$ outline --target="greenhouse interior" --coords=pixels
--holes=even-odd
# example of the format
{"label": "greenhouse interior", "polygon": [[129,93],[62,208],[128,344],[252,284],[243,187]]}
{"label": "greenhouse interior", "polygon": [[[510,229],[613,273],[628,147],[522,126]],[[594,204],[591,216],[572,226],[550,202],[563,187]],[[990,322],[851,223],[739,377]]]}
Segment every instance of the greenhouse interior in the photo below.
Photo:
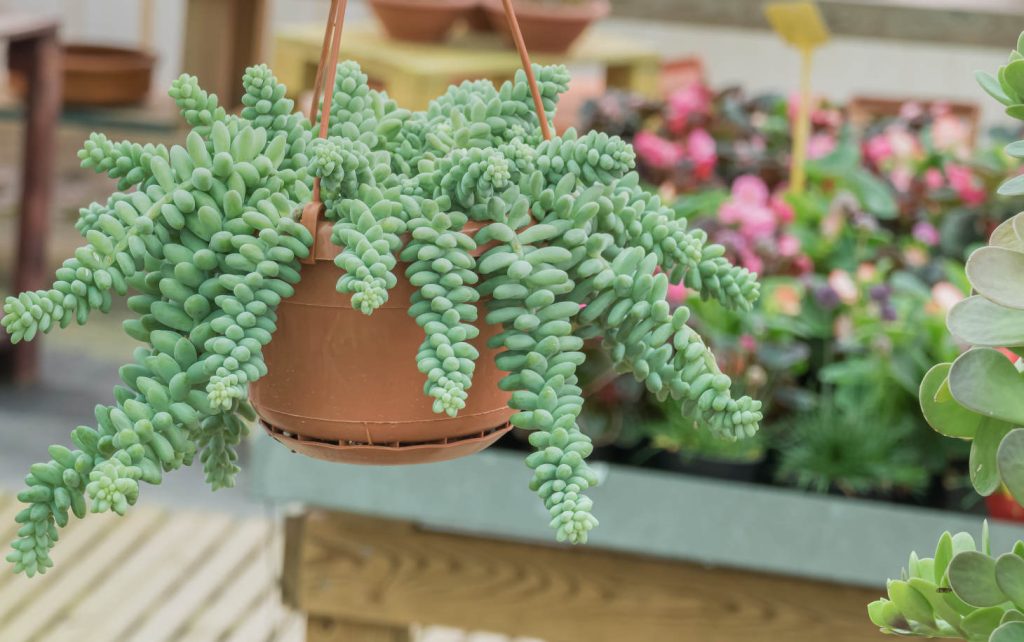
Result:
{"label": "greenhouse interior", "polygon": [[0,536],[0,642],[869,642],[891,636],[988,642],[1024,641],[1024,5],[1011,0],[0,0]]}

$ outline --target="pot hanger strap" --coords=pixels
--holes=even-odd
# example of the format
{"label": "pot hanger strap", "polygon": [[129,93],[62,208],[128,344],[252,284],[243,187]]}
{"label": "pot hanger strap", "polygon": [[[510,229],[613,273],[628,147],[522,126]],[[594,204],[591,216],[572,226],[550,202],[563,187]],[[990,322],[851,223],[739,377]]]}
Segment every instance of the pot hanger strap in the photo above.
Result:
{"label": "pot hanger strap", "polygon": [[[339,61],[341,37],[348,0],[332,0],[325,30],[321,53],[315,78],[312,100],[309,112],[310,123],[316,123],[317,106],[321,106],[318,137],[327,138],[333,94],[333,79]],[[530,59],[511,0],[502,0],[509,28],[523,67],[533,99],[540,127],[545,140],[550,140],[553,136]],[[311,202],[304,207],[301,217],[301,223],[312,235],[313,243],[308,256],[301,262],[311,264],[315,262],[318,241],[317,224],[324,214],[324,206],[321,199],[320,178],[315,177]]]}

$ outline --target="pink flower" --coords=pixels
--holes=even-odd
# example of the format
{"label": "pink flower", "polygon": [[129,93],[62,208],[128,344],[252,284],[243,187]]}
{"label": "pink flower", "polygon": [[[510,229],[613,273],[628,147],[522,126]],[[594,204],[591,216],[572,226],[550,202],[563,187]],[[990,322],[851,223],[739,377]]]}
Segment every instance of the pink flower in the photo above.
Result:
{"label": "pink flower", "polygon": [[927,264],[929,259],[929,253],[919,246],[906,246],[903,251],[903,259],[906,264],[912,267],[921,267]]}
{"label": "pink flower", "polygon": [[770,205],[780,223],[785,224],[791,223],[795,218],[795,212],[792,206],[777,193],[771,197]]}
{"label": "pink flower", "polygon": [[762,179],[756,175],[744,175],[735,179],[731,188],[731,194],[733,201],[744,204],[751,205],[763,205],[768,201],[769,193],[768,187]]}
{"label": "pink flower", "polygon": [[873,281],[877,274],[877,268],[875,264],[868,262],[863,262],[858,265],[856,273],[856,280],[862,283],[867,283]]}
{"label": "pink flower", "polygon": [[914,177],[911,169],[905,166],[899,166],[894,168],[890,171],[888,176],[889,180],[895,189],[901,192],[909,192]]}
{"label": "pink flower", "polygon": [[836,138],[830,134],[824,133],[819,133],[811,136],[808,145],[807,154],[809,159],[817,159],[827,155],[835,149],[836,145]]}
{"label": "pink flower", "polygon": [[932,288],[932,298],[931,302],[937,310],[947,315],[951,308],[963,299],[964,295],[962,291],[950,282],[943,281],[935,284]]}
{"label": "pink flower", "polygon": [[672,306],[678,306],[684,303],[688,295],[688,291],[685,285],[681,283],[676,284],[670,284],[666,295],[666,299]]}
{"label": "pink flower", "polygon": [[740,347],[747,352],[756,352],[758,345],[756,338],[749,334],[742,334],[739,340]]}
{"label": "pink flower", "polygon": [[985,191],[969,168],[963,165],[952,163],[948,163],[945,168],[945,173],[951,187],[965,204],[973,206],[983,204],[986,199]]}
{"label": "pink flower", "polygon": [[900,106],[899,113],[899,117],[904,120],[913,120],[923,115],[924,110],[921,104],[915,101],[907,101]]}
{"label": "pink flower", "polygon": [[717,149],[715,141],[706,130],[697,128],[686,137],[686,155],[694,165],[694,172],[698,179],[705,180],[712,176],[717,160]]}
{"label": "pink flower", "polygon": [[799,274],[809,274],[814,270],[814,266],[813,262],[809,256],[805,254],[802,254],[794,258],[793,264]]}
{"label": "pink flower", "polygon": [[848,305],[856,303],[859,297],[859,291],[854,281],[849,273],[844,270],[839,269],[835,269],[830,272],[827,280],[829,285],[836,293],[842,302]]}
{"label": "pink flower", "polygon": [[784,257],[794,257],[799,253],[801,246],[800,240],[795,236],[783,233],[779,238],[777,244],[778,253]]}
{"label": "pink flower", "polygon": [[916,240],[929,246],[936,246],[940,241],[940,235],[938,230],[930,222],[924,221],[920,221],[915,223],[912,229],[912,235]]}
{"label": "pink flower", "polygon": [[646,164],[657,169],[668,169],[678,164],[683,158],[685,153],[682,147],[675,143],[650,132],[642,131],[636,134],[633,141],[633,147],[638,157]]}
{"label": "pink flower", "polygon": [[970,130],[963,120],[947,111],[935,117],[931,129],[932,143],[937,150],[949,152],[961,157],[967,155],[970,141]]}
{"label": "pink flower", "polygon": [[[834,129],[839,127],[842,123],[842,114],[836,109],[824,107],[825,101],[819,97],[812,97],[810,104],[810,119],[812,124],[819,127]],[[790,121],[795,121],[798,115],[801,98],[799,92],[794,92],[789,95],[787,103],[787,111]]]}
{"label": "pink flower", "polygon": [[882,134],[870,137],[864,144],[864,155],[871,163],[877,166],[881,166],[886,160],[892,156],[893,152],[891,145],[887,137]]}
{"label": "pink flower", "polygon": [[796,316],[800,314],[802,309],[802,294],[799,289],[791,285],[781,285],[771,290],[772,298],[771,302],[777,308],[780,313],[790,316]]}
{"label": "pink flower", "polygon": [[924,174],[924,182],[927,189],[932,190],[941,188],[945,183],[945,178],[940,169],[932,167],[926,170]]}
{"label": "pink flower", "polygon": [[700,83],[694,83],[673,92],[667,99],[667,125],[670,131],[676,134],[683,134],[693,115],[703,116],[708,113],[710,102],[710,93],[706,86]]}

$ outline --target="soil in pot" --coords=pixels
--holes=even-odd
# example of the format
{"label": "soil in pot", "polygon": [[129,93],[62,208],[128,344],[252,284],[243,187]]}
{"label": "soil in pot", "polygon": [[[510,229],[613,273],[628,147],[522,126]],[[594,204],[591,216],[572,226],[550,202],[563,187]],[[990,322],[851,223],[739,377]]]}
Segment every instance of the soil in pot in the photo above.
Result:
{"label": "soil in pot", "polygon": [[423,331],[408,313],[410,297],[415,289],[398,269],[398,284],[391,290],[388,302],[369,317],[351,306],[351,297],[335,290],[340,271],[333,261],[339,249],[330,242],[331,222],[319,222],[315,264],[304,266],[293,296],[282,301],[278,309],[277,331],[263,352],[269,372],[250,387],[250,398],[269,434],[293,450],[315,458],[352,463],[397,465],[447,460],[481,450],[508,432],[511,411],[507,406],[510,395],[497,386],[504,373],[493,363],[496,351],[485,346],[487,339],[502,330],[478,321],[481,333],[473,343],[480,353],[466,405],[455,418],[433,413],[431,399],[423,392],[425,375],[418,370],[415,357],[424,338]]}
{"label": "soil in pot", "polygon": [[472,10],[477,0],[370,0],[370,6],[382,24],[386,33],[393,39],[417,42],[442,42],[456,21]]}
{"label": "soil in pot", "polygon": [[[610,12],[609,0],[580,0],[576,2],[561,0],[554,2],[543,2],[532,0],[515,0],[514,5],[517,18],[527,48],[534,52],[557,53],[565,53],[586,29],[593,22],[607,16]],[[510,38],[509,29],[501,0],[484,0],[484,7],[493,26],[499,32]]]}
{"label": "soil in pot", "polygon": [[[148,53],[136,49],[80,44],[66,44],[61,47],[63,78],[63,101],[65,105],[86,106],[111,106],[130,105],[143,101],[148,94],[155,58]],[[9,50],[8,64],[11,85],[16,96],[24,96],[27,89],[26,85],[27,53],[14,43]]]}

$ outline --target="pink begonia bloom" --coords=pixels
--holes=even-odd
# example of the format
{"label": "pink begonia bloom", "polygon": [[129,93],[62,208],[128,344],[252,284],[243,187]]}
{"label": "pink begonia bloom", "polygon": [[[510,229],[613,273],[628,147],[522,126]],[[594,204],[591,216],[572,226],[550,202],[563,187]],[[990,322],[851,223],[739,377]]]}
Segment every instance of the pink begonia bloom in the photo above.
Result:
{"label": "pink begonia bloom", "polygon": [[752,250],[744,248],[738,251],[740,265],[755,274],[761,274],[764,270],[764,263],[762,258]]}
{"label": "pink begonia bloom", "polygon": [[935,117],[931,130],[932,143],[937,150],[950,152],[962,158],[969,152],[970,131],[965,122],[951,113],[945,113]]}
{"label": "pink begonia bloom", "polygon": [[777,244],[778,253],[784,257],[794,257],[799,253],[801,246],[799,238],[790,234],[782,233],[779,238]]}
{"label": "pink begonia bloom", "polygon": [[694,129],[686,138],[686,155],[693,164],[696,176],[701,179],[711,178],[717,161],[717,147],[713,138],[705,129]]}
{"label": "pink begonia bloom", "polygon": [[707,87],[700,83],[694,83],[674,91],[667,99],[667,123],[669,130],[676,134],[682,134],[690,120],[691,115],[703,115],[708,113],[711,96]]}
{"label": "pink begonia bloom", "polygon": [[894,154],[890,143],[887,137],[881,133],[866,140],[863,145],[863,152],[868,161],[877,166],[881,166],[884,162]]}
{"label": "pink begonia bloom", "polygon": [[666,169],[674,166],[682,160],[685,152],[678,144],[646,131],[642,131],[637,133],[633,140],[633,148],[638,157],[649,166],[659,169]]}
{"label": "pink begonia bloom", "polygon": [[959,288],[949,282],[943,281],[935,284],[932,288],[932,301],[935,305],[942,313],[947,314],[952,307],[964,299],[964,295]]}
{"label": "pink begonia bloom", "polygon": [[940,236],[939,232],[934,225],[926,221],[919,221],[912,227],[912,235],[916,240],[929,246],[936,246],[940,241]]}
{"label": "pink begonia bloom", "polygon": [[795,218],[795,212],[792,206],[777,193],[771,198],[770,205],[780,223],[785,224],[791,223]]}
{"label": "pink begonia bloom", "polygon": [[830,272],[827,280],[829,285],[843,303],[850,305],[856,303],[859,297],[859,291],[856,284],[850,274],[844,270],[839,269],[835,269]]}
{"label": "pink begonia bloom", "polygon": [[978,184],[974,175],[969,168],[963,165],[948,163],[944,169],[950,186],[964,203],[971,206],[983,204],[987,198],[984,188]]}
{"label": "pink begonia bloom", "polygon": [[[812,97],[810,107],[810,119],[811,123],[817,126],[829,128],[838,128],[842,123],[842,115],[838,110],[833,108],[823,107],[824,100],[819,97]],[[799,92],[794,92],[789,95],[787,103],[787,113],[790,121],[795,121],[799,112],[801,97]]]}
{"label": "pink begonia bloom", "polygon": [[685,285],[681,283],[676,284],[669,284],[666,297],[667,302],[675,306],[683,304],[688,296],[688,291]]}
{"label": "pink begonia bloom", "polygon": [[769,191],[767,185],[759,176],[747,174],[736,178],[731,187],[731,196],[734,201],[745,204],[758,205],[763,205],[767,203],[769,195]]}
{"label": "pink begonia bloom", "polygon": [[858,265],[856,273],[856,280],[862,283],[867,283],[873,281],[877,274],[877,268],[875,264],[868,262],[863,262]]}
{"label": "pink begonia bloom", "polygon": [[831,153],[836,148],[836,140],[834,136],[824,133],[820,133],[812,135],[808,143],[807,155],[809,159],[817,159],[825,156]]}
{"label": "pink begonia bloom", "polygon": [[802,309],[801,293],[796,287],[789,285],[780,285],[772,290],[772,302],[782,314],[790,316],[796,316],[800,314]]}
{"label": "pink begonia bloom", "polygon": [[742,334],[739,340],[739,343],[742,349],[748,352],[752,352],[756,351],[758,344],[756,338],[749,334]]}
{"label": "pink begonia bloom", "polygon": [[892,169],[889,173],[888,177],[894,188],[901,192],[909,192],[914,176],[910,168],[903,166],[899,166]]}
{"label": "pink begonia bloom", "polygon": [[813,262],[809,256],[804,254],[802,254],[794,258],[793,263],[799,274],[806,274],[810,273],[814,270],[814,266]]}
{"label": "pink begonia bloom", "polygon": [[899,118],[906,120],[913,120],[923,115],[924,110],[921,104],[915,101],[907,101],[900,106],[899,113]]}
{"label": "pink begonia bloom", "polygon": [[926,170],[924,174],[924,182],[927,189],[934,190],[943,187],[945,183],[945,178],[941,170],[933,167]]}

